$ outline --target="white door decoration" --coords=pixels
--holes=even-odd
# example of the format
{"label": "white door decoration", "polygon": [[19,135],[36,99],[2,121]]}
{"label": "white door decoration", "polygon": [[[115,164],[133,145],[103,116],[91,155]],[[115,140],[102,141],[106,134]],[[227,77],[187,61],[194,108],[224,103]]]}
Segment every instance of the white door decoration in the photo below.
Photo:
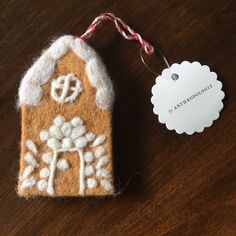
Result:
{"label": "white door decoration", "polygon": [[37,150],[36,146],[31,140],[27,142],[27,147],[33,151],[31,155],[28,151],[25,157],[25,161],[30,164],[25,169],[21,177],[22,181],[22,189],[25,190],[36,185],[40,191],[46,191],[50,195],[55,195],[55,187],[54,189],[55,175],[57,170],[65,171],[74,167],[69,165],[66,159],[60,157],[60,154],[67,152],[77,152],[80,164],[80,174],[79,172],[80,187],[79,194],[84,196],[86,189],[94,189],[100,186],[107,191],[113,190],[113,185],[109,182],[112,176],[109,170],[106,168],[111,160],[107,155],[103,145],[106,140],[106,136],[104,134],[96,136],[92,132],[88,132],[83,120],[78,117],[75,117],[67,122],[65,118],[59,115],[53,121],[53,123],[48,130],[41,130],[39,134],[41,141],[46,142],[47,146],[52,150],[42,154],[42,161],[49,166],[41,168],[39,174],[40,179],[38,181],[32,174],[35,168],[40,168],[36,158]]}
{"label": "white door decoration", "polygon": [[73,102],[82,91],[83,89],[81,81],[73,74],[71,73],[69,74],[64,76],[60,76],[56,79],[52,81],[51,86],[51,95],[54,100],[61,104],[67,103],[69,102]]}

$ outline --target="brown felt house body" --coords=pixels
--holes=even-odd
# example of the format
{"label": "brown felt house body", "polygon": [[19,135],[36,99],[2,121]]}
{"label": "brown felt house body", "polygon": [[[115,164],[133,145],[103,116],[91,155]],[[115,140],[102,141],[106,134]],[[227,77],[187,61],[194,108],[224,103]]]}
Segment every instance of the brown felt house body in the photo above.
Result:
{"label": "brown felt house body", "polygon": [[112,136],[111,121],[114,96],[112,84],[104,66],[95,51],[80,39],[75,39],[71,36],[63,36],[55,41],[41,56],[27,72],[22,80],[19,91],[19,102],[22,113],[22,127],[21,148],[20,169],[18,187],[18,195],[27,197],[40,195],[53,196],[83,196],[90,195],[101,196],[114,194],[112,163]]}

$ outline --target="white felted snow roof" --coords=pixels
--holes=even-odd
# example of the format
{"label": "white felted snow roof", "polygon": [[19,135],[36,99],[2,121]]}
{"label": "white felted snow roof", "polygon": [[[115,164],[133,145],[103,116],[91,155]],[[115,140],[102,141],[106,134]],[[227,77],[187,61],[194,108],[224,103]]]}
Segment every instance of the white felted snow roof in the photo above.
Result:
{"label": "white felted snow roof", "polygon": [[89,80],[92,86],[97,90],[96,95],[96,103],[99,108],[107,110],[112,108],[114,97],[114,93],[112,83],[104,65],[97,53],[88,45],[81,39],[69,35],[67,36],[63,36],[54,41],[48,49],[44,51],[42,55],[38,58],[32,66],[26,73],[23,78],[20,85],[19,92],[19,104],[29,104],[27,105],[37,106],[43,98],[44,91],[41,87],[44,84],[50,79],[52,74],[54,71],[56,62],[70,50],[71,50],[80,58],[86,62],[86,66],[85,69]]}

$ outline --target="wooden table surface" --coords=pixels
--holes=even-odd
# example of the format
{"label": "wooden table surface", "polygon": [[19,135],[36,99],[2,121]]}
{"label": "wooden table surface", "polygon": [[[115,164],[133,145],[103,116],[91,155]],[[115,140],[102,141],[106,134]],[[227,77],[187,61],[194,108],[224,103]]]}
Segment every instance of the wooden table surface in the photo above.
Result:
{"label": "wooden table surface", "polygon": [[[236,99],[236,82],[235,49],[236,35],[235,0],[201,0],[190,1],[186,0],[114,1],[105,0],[87,1],[76,0],[60,1],[38,1],[10,0],[0,2],[0,111],[1,115],[0,134],[0,235],[31,235],[109,235],[113,236],[162,235],[198,236],[203,235],[221,236],[236,235]],[[26,200],[17,196],[16,189],[19,165],[20,113],[15,107],[20,79],[33,60],[50,41],[54,37],[64,34],[80,35],[100,12],[112,12],[124,20],[145,38],[161,49],[172,63],[185,60],[198,61],[207,65],[220,76],[226,96],[224,102],[225,106],[219,119],[213,125],[202,133],[191,136],[177,134],[173,131],[168,131],[153,113],[150,98],[155,76],[144,67],[139,56],[139,44],[125,40],[119,35],[111,22],[105,22],[88,42],[101,54],[115,85],[116,97],[114,112],[114,158],[117,190],[122,193],[114,198],[76,198],[54,199],[42,198]],[[155,66],[155,70],[161,72],[165,65],[161,61]]]}

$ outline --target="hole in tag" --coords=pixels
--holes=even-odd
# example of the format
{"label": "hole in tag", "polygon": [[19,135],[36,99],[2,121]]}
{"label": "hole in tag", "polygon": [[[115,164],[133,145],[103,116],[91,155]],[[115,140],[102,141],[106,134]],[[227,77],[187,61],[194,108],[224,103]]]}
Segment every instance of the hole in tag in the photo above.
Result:
{"label": "hole in tag", "polygon": [[171,77],[173,81],[174,80],[178,80],[179,78],[178,74],[174,73],[173,73]]}

